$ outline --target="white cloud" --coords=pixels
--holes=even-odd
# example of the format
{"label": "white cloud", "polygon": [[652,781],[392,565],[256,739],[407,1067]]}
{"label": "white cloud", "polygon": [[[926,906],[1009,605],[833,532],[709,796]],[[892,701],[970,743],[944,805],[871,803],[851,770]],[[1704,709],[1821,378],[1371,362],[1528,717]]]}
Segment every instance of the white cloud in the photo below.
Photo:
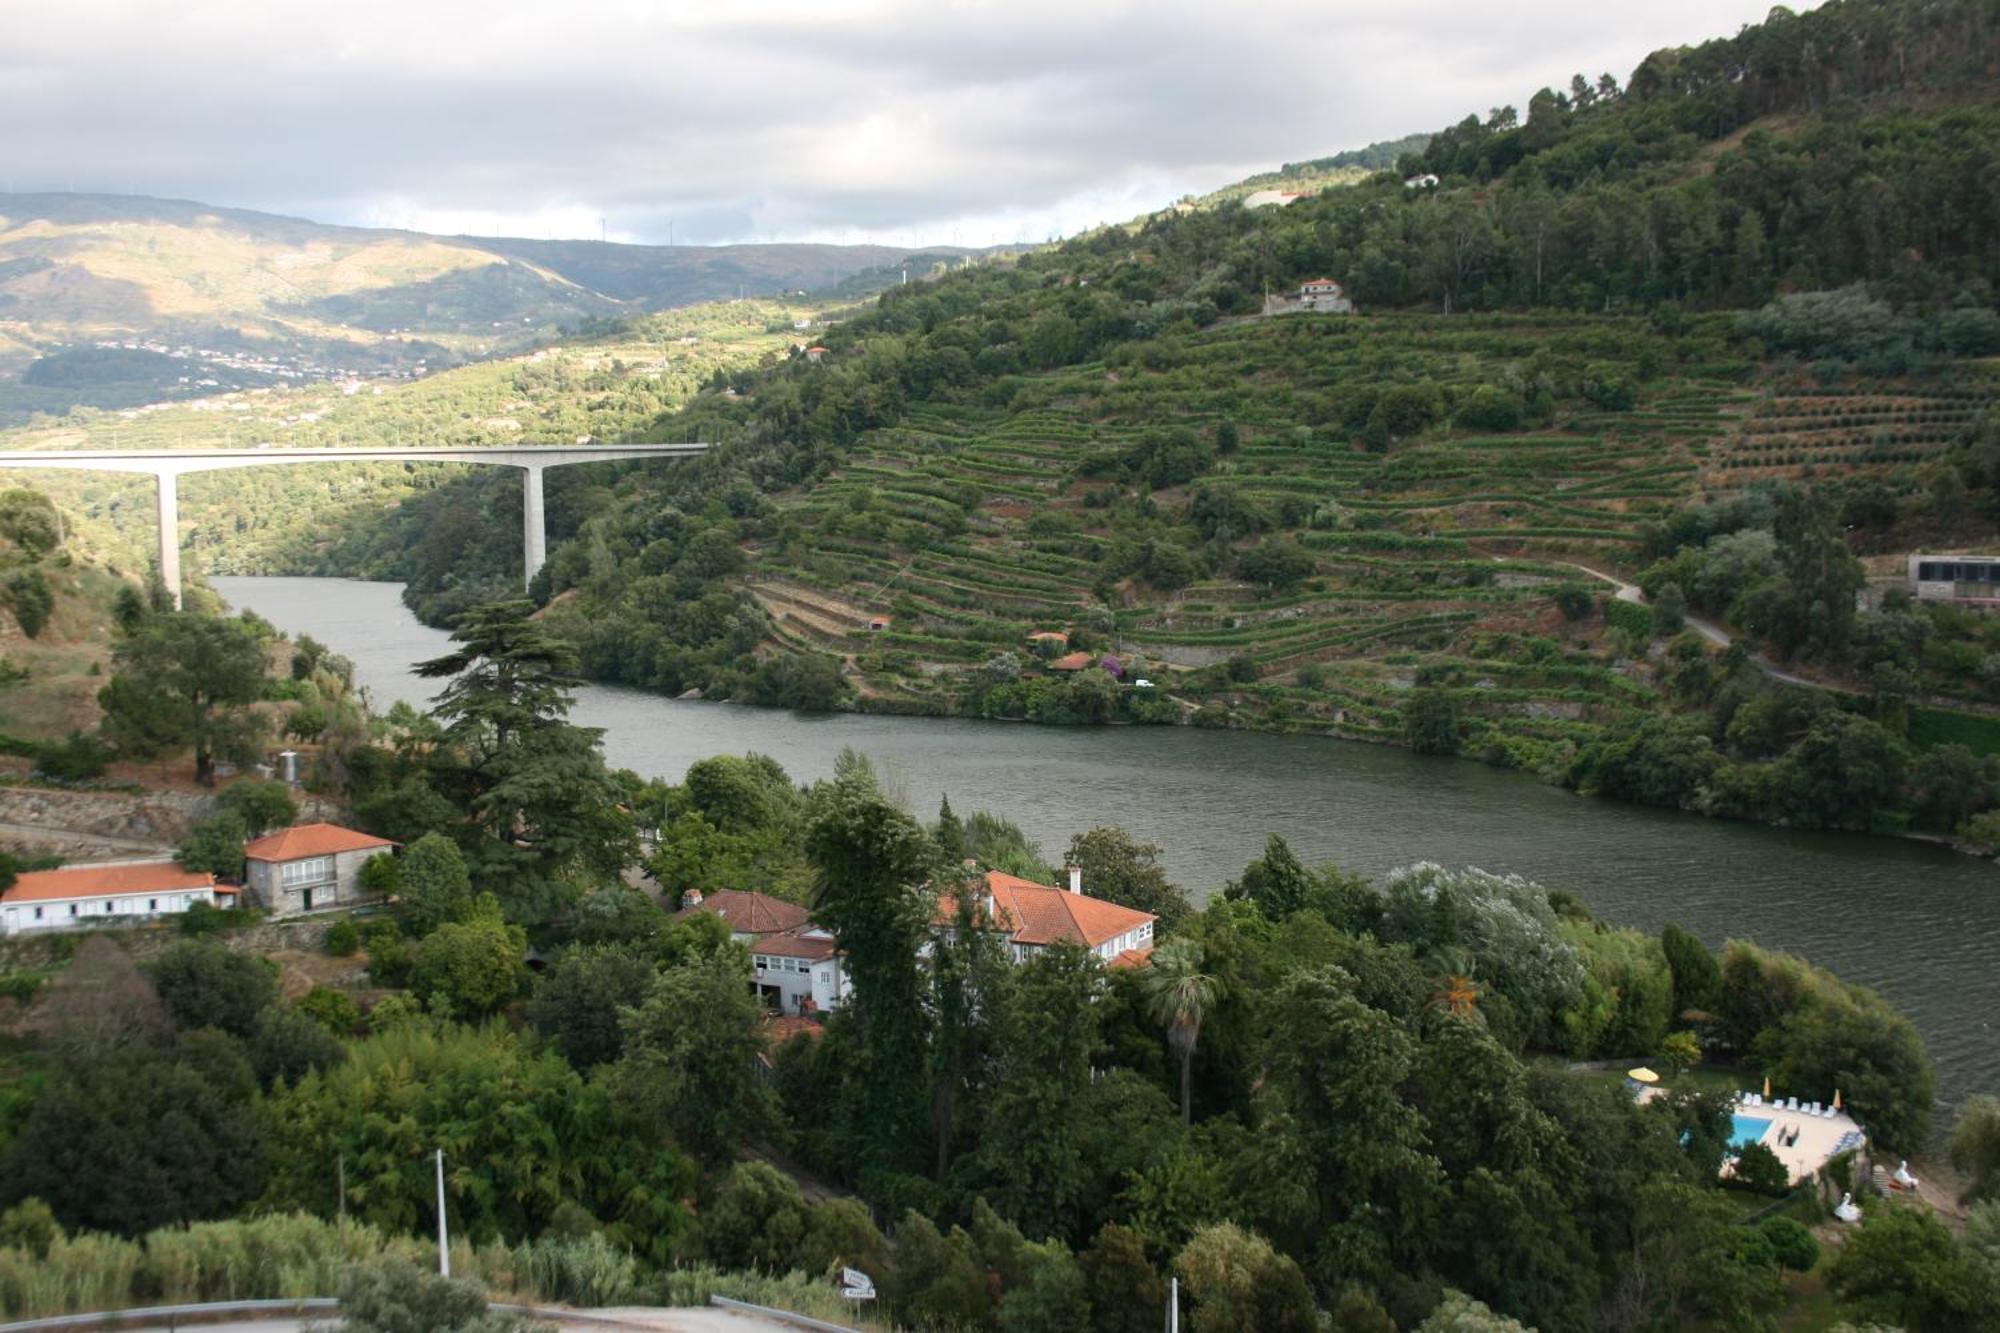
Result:
{"label": "white cloud", "polygon": [[20,189],[136,190],[359,223],[521,234],[613,237],[691,241],[835,238],[982,244],[1063,234],[1261,169],[1446,124],[1582,72],[1625,75],[1653,47],[1726,35],[1762,17],[1769,0],[1518,0],[1509,6],[1454,0],[1067,0],[819,0],[645,3],[640,0],[286,0],[164,5],[152,0],[8,0],[0,62],[0,174]]}

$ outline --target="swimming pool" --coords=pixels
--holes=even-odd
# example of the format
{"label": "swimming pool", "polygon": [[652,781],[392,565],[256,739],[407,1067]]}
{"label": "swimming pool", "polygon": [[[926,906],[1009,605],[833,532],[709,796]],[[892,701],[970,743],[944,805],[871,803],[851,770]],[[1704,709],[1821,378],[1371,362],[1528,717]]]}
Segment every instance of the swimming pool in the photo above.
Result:
{"label": "swimming pool", "polygon": [[1739,1149],[1750,1144],[1760,1142],[1772,1123],[1772,1119],[1733,1113],[1730,1147]]}

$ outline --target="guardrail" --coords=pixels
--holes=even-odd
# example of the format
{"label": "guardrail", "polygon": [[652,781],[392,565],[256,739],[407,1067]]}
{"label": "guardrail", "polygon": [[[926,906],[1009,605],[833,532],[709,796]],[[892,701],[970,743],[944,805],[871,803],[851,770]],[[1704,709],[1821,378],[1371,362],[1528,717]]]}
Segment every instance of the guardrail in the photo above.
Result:
{"label": "guardrail", "polygon": [[207,1318],[211,1321],[260,1314],[300,1314],[335,1311],[340,1303],[335,1298],[299,1298],[216,1302],[138,1308],[44,1317],[30,1320],[0,1324],[0,1333],[33,1330],[114,1328],[133,1322],[168,1323],[171,1327],[183,1317]]}
{"label": "guardrail", "polygon": [[851,1326],[837,1324],[788,1311],[754,1304],[712,1294],[710,1300],[711,1305],[730,1310],[755,1314],[819,1333],[860,1333]]}
{"label": "guardrail", "polygon": [[[258,1316],[324,1314],[338,1312],[340,1302],[333,1297],[226,1301],[124,1309],[54,1316],[0,1324],[0,1333],[29,1333],[34,1330],[113,1329],[137,1323],[177,1325],[184,1319],[198,1320],[204,1325]],[[608,1328],[639,1329],[650,1327],[618,1317],[534,1306],[491,1302],[488,1309],[533,1319],[556,1321],[569,1325],[590,1325]],[[821,1329],[839,1329],[837,1325],[808,1321],[800,1326]],[[784,1318],[781,1311],[762,1311],[760,1307],[741,1307]]]}

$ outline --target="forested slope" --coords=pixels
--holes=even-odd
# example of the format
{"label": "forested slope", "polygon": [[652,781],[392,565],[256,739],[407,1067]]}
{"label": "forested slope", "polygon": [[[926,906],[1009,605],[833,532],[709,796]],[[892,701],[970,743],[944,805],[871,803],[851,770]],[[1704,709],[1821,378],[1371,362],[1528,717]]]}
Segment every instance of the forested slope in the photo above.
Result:
{"label": "forested slope", "polygon": [[[1648,57],[1628,86],[1586,80],[1440,132],[1391,172],[1278,209],[1173,213],[883,296],[874,310],[825,333],[826,356],[723,377],[657,431],[727,440],[700,468],[636,476],[577,511],[539,591],[598,677],[768,701],[1078,721],[1121,719],[1318,730],[1479,753],[1594,789],[1724,812],[1815,824],[1960,826],[1966,805],[1925,801],[1939,787],[1994,799],[1992,765],[1926,778],[1941,737],[1990,752],[1994,730],[1977,717],[1928,711],[1941,701],[1992,705],[2000,648],[1989,622],[1896,602],[1856,615],[1865,554],[1993,540],[2000,262],[2000,122],[1985,61],[1997,33],[1994,4],[1867,1],[1774,18],[1733,38]],[[1675,636],[1689,608],[1734,625],[1753,648],[1859,692],[1790,699],[1750,659]],[[1364,314],[1262,316],[1266,296],[1320,275],[1344,281]],[[1119,687],[1111,673],[1046,671],[1024,639],[1046,629],[1156,688]],[[472,593],[466,580],[392,556],[424,614],[445,618]],[[495,481],[474,478],[404,515],[408,535],[488,504]],[[1844,745],[1853,799],[1807,790],[1807,769]],[[1593,570],[1645,581],[1657,606],[1615,601]]]}

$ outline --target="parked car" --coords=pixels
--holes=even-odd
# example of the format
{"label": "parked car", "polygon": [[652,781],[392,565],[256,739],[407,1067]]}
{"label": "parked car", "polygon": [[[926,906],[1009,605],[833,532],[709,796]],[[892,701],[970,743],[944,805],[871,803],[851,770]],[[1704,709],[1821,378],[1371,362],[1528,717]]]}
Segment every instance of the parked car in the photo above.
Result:
{"label": "parked car", "polygon": [[1154,687],[1153,682],[1148,679],[1143,678],[1139,678],[1132,683],[1135,688],[1149,689]]}

